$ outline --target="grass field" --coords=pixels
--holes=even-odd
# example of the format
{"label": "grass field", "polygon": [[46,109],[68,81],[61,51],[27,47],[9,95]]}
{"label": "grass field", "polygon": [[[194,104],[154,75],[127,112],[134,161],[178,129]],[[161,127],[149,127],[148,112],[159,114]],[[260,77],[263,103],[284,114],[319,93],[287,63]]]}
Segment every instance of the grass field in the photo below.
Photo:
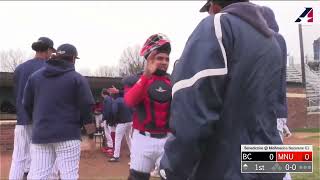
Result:
{"label": "grass field", "polygon": [[314,147],[313,150],[314,155],[313,160],[313,173],[293,173],[291,174],[292,180],[316,180],[320,179],[320,160],[319,162],[320,156],[320,150],[319,145],[318,147]]}
{"label": "grass field", "polygon": [[310,136],[305,139],[320,139],[320,135],[316,135],[314,136]]}
{"label": "grass field", "polygon": [[315,133],[319,133],[320,132],[320,128],[296,128],[298,129],[294,129],[293,132],[306,132]]}
{"label": "grass field", "polygon": [[311,140],[316,143],[313,148],[313,173],[293,173],[291,174],[292,180],[316,180],[320,179],[320,133],[320,128],[301,128],[299,129],[295,129],[294,128],[293,133],[309,133],[311,134],[307,136],[302,139],[303,140],[309,141]]}
{"label": "grass field", "polygon": [[[320,179],[320,149],[319,145],[313,147],[313,173],[291,173],[292,180],[316,180]],[[309,137],[308,137],[306,138],[311,138]],[[311,137],[313,137],[312,135]]]}

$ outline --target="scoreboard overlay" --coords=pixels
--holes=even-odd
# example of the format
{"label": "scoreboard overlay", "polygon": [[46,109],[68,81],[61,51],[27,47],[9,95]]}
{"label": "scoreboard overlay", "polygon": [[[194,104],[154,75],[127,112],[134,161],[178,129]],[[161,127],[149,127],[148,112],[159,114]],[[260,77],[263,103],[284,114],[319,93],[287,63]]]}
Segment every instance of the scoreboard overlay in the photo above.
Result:
{"label": "scoreboard overlay", "polygon": [[241,173],[283,173],[287,172],[294,173],[313,173],[313,149],[312,145],[241,145]]}

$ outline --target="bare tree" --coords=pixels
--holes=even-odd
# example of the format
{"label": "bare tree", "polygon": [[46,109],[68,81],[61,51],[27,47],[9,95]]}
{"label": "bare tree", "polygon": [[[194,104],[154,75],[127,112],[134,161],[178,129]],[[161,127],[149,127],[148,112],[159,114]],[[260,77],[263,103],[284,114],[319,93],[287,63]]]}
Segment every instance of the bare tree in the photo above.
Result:
{"label": "bare tree", "polygon": [[144,67],[144,58],[139,55],[140,47],[139,45],[134,45],[136,46],[129,47],[124,50],[119,60],[119,75],[122,77],[130,75],[136,74],[142,71]]}
{"label": "bare tree", "polygon": [[13,72],[17,66],[27,59],[30,56],[27,56],[25,52],[19,49],[11,49],[7,50],[4,50],[0,51],[0,71],[7,72]]}
{"label": "bare tree", "polygon": [[117,67],[109,66],[102,66],[100,67],[95,70],[93,75],[95,76],[104,77],[116,77],[118,74],[117,69],[118,69]]}

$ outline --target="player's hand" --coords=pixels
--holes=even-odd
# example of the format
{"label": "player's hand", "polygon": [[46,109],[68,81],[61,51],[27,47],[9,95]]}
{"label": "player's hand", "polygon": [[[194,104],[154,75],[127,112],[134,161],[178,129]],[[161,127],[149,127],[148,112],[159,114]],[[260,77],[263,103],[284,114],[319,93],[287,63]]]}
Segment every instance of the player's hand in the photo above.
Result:
{"label": "player's hand", "polygon": [[146,61],[147,63],[144,69],[144,73],[143,74],[148,77],[150,77],[157,69],[159,65],[160,64],[156,61],[155,57],[157,53],[157,51],[152,51],[148,57],[147,56],[147,61]]}
{"label": "player's hand", "polygon": [[112,88],[108,88],[107,91],[108,93],[113,94],[118,94],[119,92],[119,91],[116,87],[112,86]]}
{"label": "player's hand", "polygon": [[167,169],[160,169],[159,173],[161,180],[177,180],[186,179],[188,178],[178,176],[175,174],[171,172]]}
{"label": "player's hand", "polygon": [[291,137],[292,134],[289,132],[288,132],[283,135],[287,138]]}
{"label": "player's hand", "polygon": [[167,179],[166,172],[164,169],[160,169],[159,173],[160,175],[161,180],[166,180]]}

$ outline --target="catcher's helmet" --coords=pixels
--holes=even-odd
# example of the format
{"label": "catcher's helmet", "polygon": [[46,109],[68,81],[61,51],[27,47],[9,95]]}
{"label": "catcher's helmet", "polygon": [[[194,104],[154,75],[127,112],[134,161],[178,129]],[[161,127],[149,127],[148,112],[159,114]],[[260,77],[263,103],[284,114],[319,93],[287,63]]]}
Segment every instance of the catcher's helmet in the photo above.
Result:
{"label": "catcher's helmet", "polygon": [[144,44],[140,52],[140,56],[144,56],[147,59],[148,56],[152,51],[157,50],[157,51],[170,54],[171,50],[170,40],[168,39],[166,35],[159,33],[157,34],[155,34],[149,37]]}

